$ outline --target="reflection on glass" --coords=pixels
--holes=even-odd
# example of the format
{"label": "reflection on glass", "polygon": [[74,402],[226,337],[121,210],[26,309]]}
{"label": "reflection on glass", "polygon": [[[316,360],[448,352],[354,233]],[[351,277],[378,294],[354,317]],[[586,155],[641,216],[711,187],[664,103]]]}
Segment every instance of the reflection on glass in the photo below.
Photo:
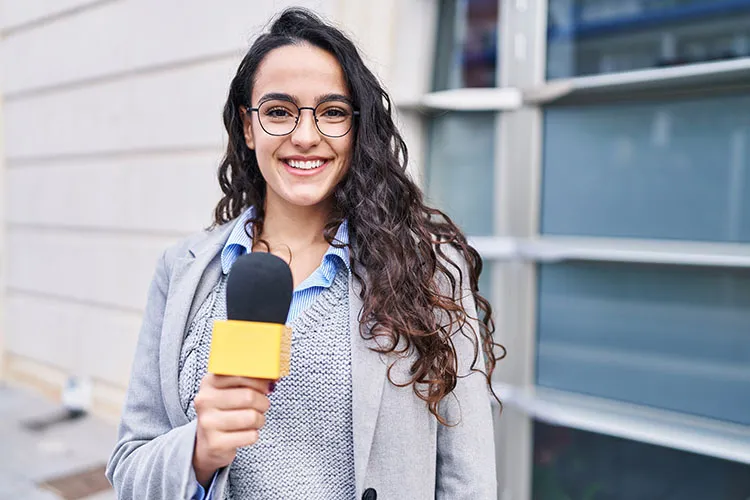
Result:
{"label": "reflection on glass", "polygon": [[431,204],[444,211],[457,223],[466,234],[476,236],[490,235],[493,231],[494,151],[494,131],[495,113],[449,113],[434,117],[430,123],[428,159],[426,171],[426,195]]}
{"label": "reflection on glass", "polygon": [[631,264],[587,263],[541,264],[539,272],[538,341],[537,381],[540,386],[581,393],[750,425],[750,270],[697,268]]}
{"label": "reflection on glass", "polygon": [[536,422],[534,426],[534,452],[533,499],[538,500],[742,500],[750,497],[750,466],[672,449],[583,431]]}
{"label": "reflection on glass", "polygon": [[548,51],[547,73],[549,79],[626,71],[744,57],[750,56],[750,0],[549,0],[548,19]]}
{"label": "reflection on glass", "polygon": [[549,234],[677,239],[727,242],[750,242],[750,95],[707,99],[636,103],[548,109],[545,114],[544,174],[543,182],[542,232]]}
{"label": "reflection on glass", "polygon": [[442,0],[440,4],[440,11],[434,81],[434,90],[442,90],[467,87],[494,87],[496,79],[498,24],[498,12],[499,0]]}

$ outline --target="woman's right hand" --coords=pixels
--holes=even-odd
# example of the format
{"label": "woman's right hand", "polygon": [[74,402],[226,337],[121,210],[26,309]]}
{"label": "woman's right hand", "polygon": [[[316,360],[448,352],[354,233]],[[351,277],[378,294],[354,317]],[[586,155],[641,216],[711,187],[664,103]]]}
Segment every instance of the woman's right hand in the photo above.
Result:
{"label": "woman's right hand", "polygon": [[255,379],[244,377],[216,375],[209,372],[202,380],[200,389],[194,400],[195,409],[197,414],[197,430],[193,458],[193,465],[197,479],[204,487],[208,486],[216,470],[230,464],[236,455],[237,448],[254,444],[258,440],[259,432],[265,422],[265,412],[269,409],[270,403],[267,396],[270,392],[270,381],[263,379]]}

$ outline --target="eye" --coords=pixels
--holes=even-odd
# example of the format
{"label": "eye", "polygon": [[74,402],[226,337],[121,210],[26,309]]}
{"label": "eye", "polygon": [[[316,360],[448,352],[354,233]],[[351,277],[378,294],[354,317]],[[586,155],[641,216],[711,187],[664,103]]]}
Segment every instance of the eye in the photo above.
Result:
{"label": "eye", "polygon": [[338,118],[345,117],[349,114],[346,110],[338,108],[327,108],[324,112],[324,116],[334,118]]}
{"label": "eye", "polygon": [[286,109],[282,107],[276,107],[266,110],[265,115],[271,118],[278,119],[288,118],[292,116],[290,112]]}
{"label": "eye", "polygon": [[322,105],[317,109],[316,114],[317,118],[328,123],[340,123],[348,121],[352,115],[352,111],[348,106],[341,103],[327,103]]}

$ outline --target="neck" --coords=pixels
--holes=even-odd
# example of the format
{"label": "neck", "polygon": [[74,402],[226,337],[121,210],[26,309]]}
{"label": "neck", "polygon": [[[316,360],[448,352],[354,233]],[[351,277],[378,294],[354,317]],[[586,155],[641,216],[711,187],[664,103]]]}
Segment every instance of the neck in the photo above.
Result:
{"label": "neck", "polygon": [[297,206],[281,202],[269,196],[266,200],[265,213],[262,238],[273,245],[281,243],[292,248],[298,248],[316,244],[326,244],[323,235],[323,231],[331,212],[331,203],[323,203],[313,206]]}

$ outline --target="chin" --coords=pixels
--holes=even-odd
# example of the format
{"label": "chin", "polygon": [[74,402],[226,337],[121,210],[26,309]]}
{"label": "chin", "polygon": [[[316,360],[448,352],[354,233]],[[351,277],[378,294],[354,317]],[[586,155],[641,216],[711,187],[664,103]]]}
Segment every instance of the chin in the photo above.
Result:
{"label": "chin", "polygon": [[299,194],[295,195],[292,195],[285,197],[286,201],[291,204],[296,206],[305,207],[313,207],[318,205],[324,202],[327,198],[326,196],[318,195],[304,195]]}

